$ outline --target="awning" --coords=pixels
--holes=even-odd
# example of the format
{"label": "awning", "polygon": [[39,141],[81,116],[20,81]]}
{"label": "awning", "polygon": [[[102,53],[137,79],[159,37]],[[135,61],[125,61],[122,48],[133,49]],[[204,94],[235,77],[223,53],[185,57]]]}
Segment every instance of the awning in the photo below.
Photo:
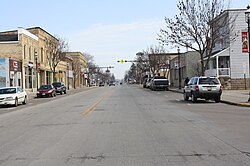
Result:
{"label": "awning", "polygon": [[[218,56],[229,56],[230,54],[229,55],[230,51],[229,53],[229,47],[225,49],[216,53],[210,57],[210,58],[214,58]],[[207,56],[206,58],[203,59],[206,60],[209,58]]]}

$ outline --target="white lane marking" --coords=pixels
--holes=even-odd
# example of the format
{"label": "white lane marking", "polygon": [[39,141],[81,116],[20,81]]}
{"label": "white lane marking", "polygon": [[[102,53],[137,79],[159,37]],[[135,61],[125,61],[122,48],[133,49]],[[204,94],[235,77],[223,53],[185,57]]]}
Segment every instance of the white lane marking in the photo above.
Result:
{"label": "white lane marking", "polygon": [[165,95],[165,97],[168,97],[168,95]]}

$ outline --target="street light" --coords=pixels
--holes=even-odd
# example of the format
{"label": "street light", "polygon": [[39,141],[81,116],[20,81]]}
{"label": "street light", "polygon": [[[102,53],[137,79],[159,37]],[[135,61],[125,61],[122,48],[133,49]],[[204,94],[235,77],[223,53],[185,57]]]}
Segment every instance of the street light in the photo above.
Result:
{"label": "street light", "polygon": [[67,85],[69,91],[69,62],[67,62]]}
{"label": "street light", "polygon": [[[245,13],[245,20],[248,25],[248,46],[249,60],[249,80],[250,78],[250,41],[249,43],[250,37],[250,7],[248,4],[247,9],[247,11]],[[250,91],[249,93],[249,97],[248,102],[250,102]],[[249,81],[250,83],[250,80]]]}
{"label": "street light", "polygon": [[178,46],[177,50],[178,54],[178,66],[179,80],[179,89],[181,89],[181,73],[180,60],[180,49]]}
{"label": "street light", "polygon": [[36,66],[36,81],[37,79],[36,83],[37,91],[38,89],[38,62],[37,64],[38,54],[36,50],[34,53],[34,54]]}

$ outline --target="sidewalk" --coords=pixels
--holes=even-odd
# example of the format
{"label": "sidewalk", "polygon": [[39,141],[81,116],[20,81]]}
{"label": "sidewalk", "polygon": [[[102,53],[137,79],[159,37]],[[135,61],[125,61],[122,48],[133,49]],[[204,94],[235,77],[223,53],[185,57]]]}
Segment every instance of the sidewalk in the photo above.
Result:
{"label": "sidewalk", "polygon": [[[221,102],[224,103],[234,105],[248,107],[250,107],[250,102],[248,102],[250,90],[224,90],[222,91]],[[180,93],[183,93],[183,89],[179,89],[174,87],[170,87],[169,90],[172,91]]]}

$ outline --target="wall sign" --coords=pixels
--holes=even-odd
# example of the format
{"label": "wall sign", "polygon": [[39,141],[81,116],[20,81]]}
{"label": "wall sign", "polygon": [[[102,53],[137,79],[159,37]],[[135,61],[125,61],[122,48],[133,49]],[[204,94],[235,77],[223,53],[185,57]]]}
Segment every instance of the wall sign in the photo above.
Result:
{"label": "wall sign", "polygon": [[248,46],[249,48],[248,43],[248,33],[246,32],[242,32],[242,53],[248,53]]}

